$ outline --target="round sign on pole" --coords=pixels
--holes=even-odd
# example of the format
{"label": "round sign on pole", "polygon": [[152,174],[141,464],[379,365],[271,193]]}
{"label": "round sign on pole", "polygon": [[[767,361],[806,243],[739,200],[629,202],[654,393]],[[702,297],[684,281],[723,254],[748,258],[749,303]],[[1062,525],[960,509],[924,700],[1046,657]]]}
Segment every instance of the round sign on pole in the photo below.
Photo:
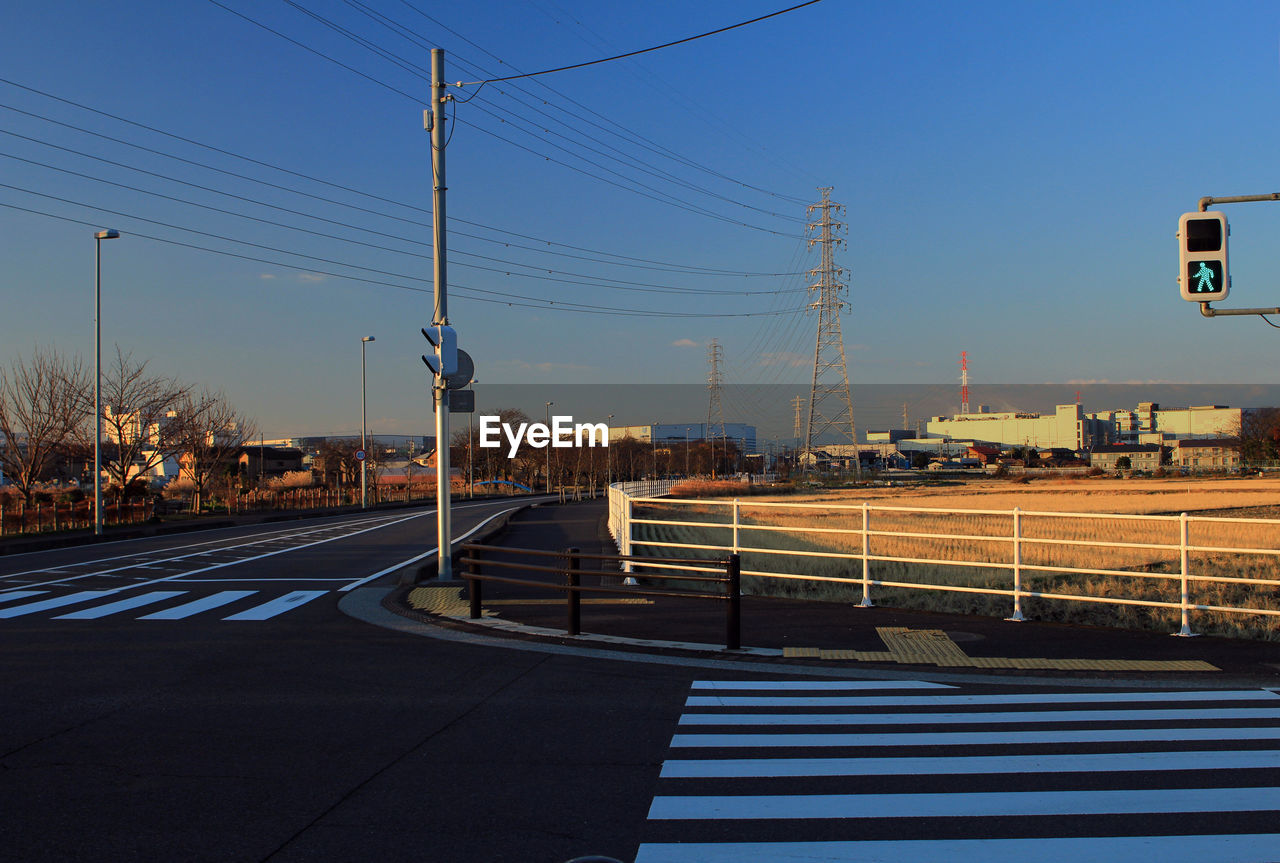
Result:
{"label": "round sign on pole", "polygon": [[469,354],[461,349],[457,349],[457,370],[452,374],[445,376],[446,389],[461,389],[467,386],[473,378],[475,369],[473,361]]}
{"label": "round sign on pole", "polygon": [[355,457],[357,461],[363,461],[366,459],[367,455],[366,451],[363,449],[358,449],[355,453]]}

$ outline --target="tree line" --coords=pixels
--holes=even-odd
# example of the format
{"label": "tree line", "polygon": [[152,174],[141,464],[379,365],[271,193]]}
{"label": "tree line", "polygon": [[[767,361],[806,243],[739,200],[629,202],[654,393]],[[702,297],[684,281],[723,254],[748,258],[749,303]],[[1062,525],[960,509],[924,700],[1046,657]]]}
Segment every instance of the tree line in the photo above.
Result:
{"label": "tree line", "polygon": [[[171,458],[180,461],[182,476],[192,482],[193,506],[198,509],[207,486],[220,474],[224,474],[241,447],[257,434],[255,423],[232,406],[222,392],[150,371],[148,360],[136,360],[117,346],[114,357],[104,364],[101,378],[102,466],[108,488],[125,497],[146,491],[144,477]],[[92,481],[95,438],[95,389],[92,371],[80,357],[64,355],[51,348],[36,348],[28,358],[17,357],[8,367],[0,367],[0,470],[28,505],[40,485],[55,480]]]}
{"label": "tree line", "polygon": [[[516,482],[536,490],[572,487],[591,488],[608,483],[658,477],[694,475],[727,475],[746,468],[739,443],[731,439],[699,440],[674,439],[651,442],[628,437],[612,441],[607,446],[534,447],[522,439],[514,457],[510,457],[510,443],[504,438],[498,448],[480,447],[480,426],[472,422],[471,427],[456,430],[451,437],[450,465],[462,471],[469,483],[497,480]],[[515,427],[535,421],[518,408],[494,411],[504,425]]]}

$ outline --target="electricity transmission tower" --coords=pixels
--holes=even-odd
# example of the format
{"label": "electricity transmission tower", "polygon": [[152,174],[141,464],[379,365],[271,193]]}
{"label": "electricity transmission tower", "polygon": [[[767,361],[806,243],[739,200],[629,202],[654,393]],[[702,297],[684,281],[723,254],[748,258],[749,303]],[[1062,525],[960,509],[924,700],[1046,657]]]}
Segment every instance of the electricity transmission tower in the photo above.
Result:
{"label": "electricity transmission tower", "polygon": [[818,311],[818,325],[804,454],[806,468],[812,468],[815,440],[832,430],[840,438],[847,437],[849,443],[855,445],[855,472],[860,477],[860,462],[856,450],[857,442],[839,312],[847,305],[841,298],[848,286],[841,280],[847,275],[846,269],[834,265],[835,247],[846,242],[836,234],[846,227],[833,217],[844,213],[845,207],[830,200],[831,187],[821,187],[821,202],[808,207],[807,212],[811,217],[816,210],[821,212],[818,221],[809,223],[807,231],[818,233],[808,239],[809,248],[819,244],[821,252],[821,265],[810,271],[810,296],[817,295],[807,308]]}
{"label": "electricity transmission tower", "polygon": [[723,380],[720,364],[723,359],[723,351],[717,340],[712,338],[708,350],[709,371],[708,380],[709,397],[706,436],[711,443],[712,461],[712,475],[715,476],[715,446],[712,428],[714,423],[719,423],[721,439],[727,441],[721,399]]}

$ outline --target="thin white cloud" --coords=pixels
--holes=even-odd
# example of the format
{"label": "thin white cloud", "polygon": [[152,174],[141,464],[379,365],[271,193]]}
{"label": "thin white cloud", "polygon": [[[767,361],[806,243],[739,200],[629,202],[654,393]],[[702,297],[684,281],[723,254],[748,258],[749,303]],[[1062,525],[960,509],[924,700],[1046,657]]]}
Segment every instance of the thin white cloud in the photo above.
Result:
{"label": "thin white cloud", "polygon": [[696,347],[700,344],[688,338],[682,338],[671,343],[671,346],[676,347]]}
{"label": "thin white cloud", "polygon": [[776,367],[797,368],[812,364],[812,357],[793,352],[767,352],[762,354],[758,365],[766,367]]}
{"label": "thin white cloud", "polygon": [[524,361],[516,361],[512,363],[506,364],[522,370],[533,370],[541,372],[564,371],[575,371],[594,370],[593,366],[577,364],[565,363],[544,362],[540,363],[531,363]]}
{"label": "thin white cloud", "polygon": [[1104,379],[1074,379],[1065,381],[1065,385],[1078,386],[1103,385],[1171,385],[1188,383],[1185,381],[1178,381],[1154,379],[1141,380],[1137,379],[1118,380]]}

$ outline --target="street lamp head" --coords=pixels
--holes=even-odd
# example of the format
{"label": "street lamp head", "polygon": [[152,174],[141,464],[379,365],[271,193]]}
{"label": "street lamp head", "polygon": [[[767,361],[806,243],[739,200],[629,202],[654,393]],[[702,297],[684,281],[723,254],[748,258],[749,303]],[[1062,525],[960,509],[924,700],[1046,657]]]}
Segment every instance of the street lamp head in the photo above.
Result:
{"label": "street lamp head", "polygon": [[121,236],[118,230],[112,229],[107,229],[101,231],[95,232],[94,236],[96,240],[111,239],[115,239]]}
{"label": "street lamp head", "polygon": [[374,336],[368,336],[366,337],[362,337],[361,342],[372,342],[376,340]]}

